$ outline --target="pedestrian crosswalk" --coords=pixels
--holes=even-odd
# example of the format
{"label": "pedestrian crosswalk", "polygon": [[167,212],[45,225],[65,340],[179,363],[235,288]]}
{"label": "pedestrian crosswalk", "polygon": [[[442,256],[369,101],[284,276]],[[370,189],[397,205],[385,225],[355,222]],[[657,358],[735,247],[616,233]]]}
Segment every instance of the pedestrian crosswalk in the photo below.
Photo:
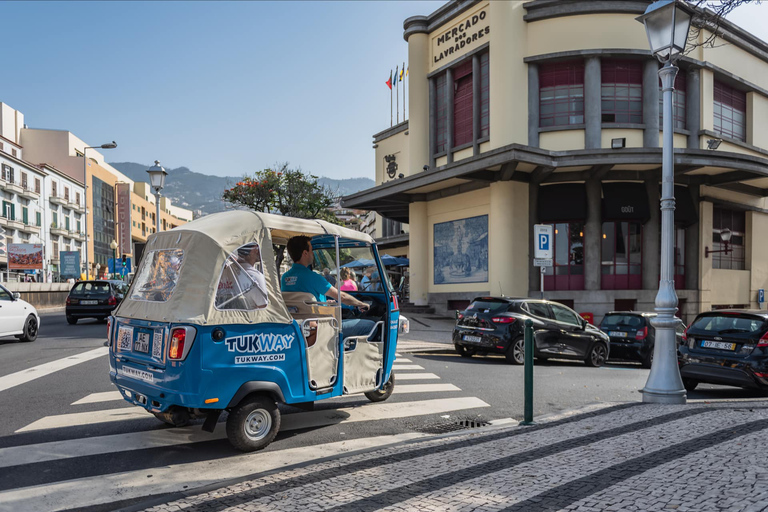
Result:
{"label": "pedestrian crosswalk", "polygon": [[[71,403],[66,413],[42,417],[16,430],[16,434],[33,435],[68,428],[70,433],[83,431],[86,436],[0,448],[0,473],[43,467],[52,464],[71,467],[66,476],[53,481],[32,480],[33,486],[0,487],[0,510],[69,510],[151,495],[175,492],[294,463],[345,452],[386,445],[427,435],[416,432],[404,432],[372,437],[358,437],[336,442],[321,441],[318,445],[279,449],[280,437],[269,451],[234,455],[226,446],[196,462],[183,457],[173,461],[178,452],[152,452],[158,450],[196,449],[204,443],[226,439],[225,424],[220,422],[212,433],[202,432],[200,423],[182,428],[157,428],[146,431],[146,420],[156,421],[151,414],[136,406],[122,407],[122,395],[116,390],[89,394]],[[359,424],[437,415],[443,416],[491,406],[479,398],[462,395],[461,389],[398,354],[394,367],[397,387],[391,399],[383,403],[369,404],[347,397],[321,409],[303,412],[284,412],[280,432],[336,426],[341,437]],[[129,458],[133,461],[124,472],[112,475],[109,462],[113,457]],[[102,461],[103,474],[82,473],[80,461]],[[92,435],[104,424],[119,424],[125,432],[105,435]],[[138,457],[150,462],[137,462]],[[152,460],[162,461],[153,466]]]}

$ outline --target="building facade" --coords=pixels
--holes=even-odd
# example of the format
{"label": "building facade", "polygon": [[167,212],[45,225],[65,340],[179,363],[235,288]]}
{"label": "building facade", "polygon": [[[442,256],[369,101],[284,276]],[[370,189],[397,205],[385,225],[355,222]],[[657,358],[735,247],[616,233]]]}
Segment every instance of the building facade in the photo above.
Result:
{"label": "building facade", "polygon": [[[599,318],[612,309],[652,310],[659,280],[661,139],[659,63],[650,53],[644,27],[636,21],[651,1],[572,0],[568,1],[495,2],[465,1],[450,2],[428,16],[413,16],[403,22],[409,55],[409,119],[374,136],[376,187],[344,198],[344,206],[374,210],[382,219],[407,224],[411,301],[445,310],[459,308],[476,295],[539,296],[540,270],[532,266],[534,224],[554,225],[554,264],[544,276],[544,295]],[[682,318],[689,319],[697,312],[722,307],[757,307],[758,290],[768,285],[768,44],[724,20],[716,47],[695,46],[680,61],[674,96],[675,190],[676,199],[675,280]],[[729,253],[715,252],[724,249],[720,235],[727,227],[732,234]],[[710,35],[703,28],[698,36],[701,43]],[[397,244],[394,234],[381,241]]]}

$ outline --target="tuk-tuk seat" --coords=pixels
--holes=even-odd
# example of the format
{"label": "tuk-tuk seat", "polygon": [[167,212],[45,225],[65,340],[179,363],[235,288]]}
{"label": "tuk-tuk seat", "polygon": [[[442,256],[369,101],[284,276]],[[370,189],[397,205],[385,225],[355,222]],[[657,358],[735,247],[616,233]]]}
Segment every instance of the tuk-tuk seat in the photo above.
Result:
{"label": "tuk-tuk seat", "polygon": [[329,305],[322,305],[326,303],[318,303],[315,297],[311,293],[305,292],[282,292],[283,298],[289,312],[295,320],[299,320],[322,317],[336,317],[338,312],[338,307]]}

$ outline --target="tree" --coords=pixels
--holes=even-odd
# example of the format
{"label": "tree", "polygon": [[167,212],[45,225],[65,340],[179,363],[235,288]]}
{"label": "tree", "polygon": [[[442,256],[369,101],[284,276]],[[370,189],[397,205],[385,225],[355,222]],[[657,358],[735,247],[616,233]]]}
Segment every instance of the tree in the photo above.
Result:
{"label": "tree", "polygon": [[[720,28],[723,20],[735,9],[743,5],[750,4],[760,4],[763,0],[688,0],[692,6],[697,7],[697,14],[693,16],[688,41],[687,53],[698,47],[713,48],[718,46],[717,39],[721,36],[721,32]],[[703,29],[706,36],[703,41],[698,41]]]}
{"label": "tree", "polygon": [[256,211],[281,214],[287,216],[312,219],[320,219],[339,224],[338,220],[328,209],[335,204],[338,198],[334,196],[329,187],[318,184],[317,177],[303,172],[300,168],[292,169],[287,162],[274,165],[274,169],[266,169],[255,172],[252,177],[245,177],[233,187],[224,191],[222,199],[234,206],[248,208]]}

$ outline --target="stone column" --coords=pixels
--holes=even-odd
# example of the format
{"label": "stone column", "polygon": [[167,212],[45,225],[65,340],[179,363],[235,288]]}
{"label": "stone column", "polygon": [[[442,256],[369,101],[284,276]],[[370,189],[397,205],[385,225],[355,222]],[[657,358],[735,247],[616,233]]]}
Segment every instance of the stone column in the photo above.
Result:
{"label": "stone column", "polygon": [[429,108],[429,82],[427,78],[427,73],[429,58],[429,38],[427,33],[413,33],[407,36],[409,65],[408,101],[409,115],[408,144],[409,150],[407,175],[412,175],[422,171],[422,167],[430,163],[429,144],[430,127],[429,122],[430,115]]}
{"label": "stone column", "polygon": [[[437,98],[436,89],[436,82],[434,78],[431,78],[428,85],[429,89],[429,154],[428,164],[431,169],[435,167],[435,160],[434,156],[436,152],[436,117],[437,107],[436,96]],[[418,172],[416,168],[413,173]]]}
{"label": "stone column", "polygon": [[476,53],[472,58],[473,96],[473,155],[479,155],[479,140],[481,132],[481,79],[480,58]]}
{"label": "stone column", "polygon": [[446,107],[446,140],[447,164],[451,164],[453,160],[454,134],[454,85],[453,70],[450,68],[446,70],[446,86],[447,90],[446,99],[447,104]]}
{"label": "stone column", "polygon": [[525,297],[528,293],[528,267],[532,264],[529,255],[529,233],[528,228],[529,200],[529,187],[527,183],[512,181],[499,181],[490,184],[489,247],[489,288],[491,295],[502,294],[509,296]]}
{"label": "stone column", "polygon": [[538,198],[540,187],[538,183],[531,182],[529,185],[529,200],[528,227],[529,238],[528,249],[531,260],[529,263],[529,292],[540,289],[540,269],[532,266],[532,260],[534,252],[534,242],[533,235],[534,225],[538,223]]}
{"label": "stone column", "polygon": [[658,73],[659,67],[658,61],[655,58],[647,60],[644,64],[643,81],[643,120],[645,127],[643,138],[643,146],[649,148],[659,148],[659,77]]}
{"label": "stone column", "polygon": [[528,118],[528,145],[532,147],[539,147],[540,105],[540,98],[539,93],[540,89],[539,78],[539,69],[537,64],[533,63],[528,63],[528,109],[529,113]]}
{"label": "stone column", "polygon": [[661,222],[660,209],[660,201],[659,182],[655,179],[650,179],[645,181],[646,191],[648,197],[650,213],[650,220],[644,224],[642,239],[643,243],[642,254],[643,261],[642,266],[643,277],[642,282],[643,289],[650,290],[656,290],[659,286],[660,254],[661,249],[660,244],[660,226]]}
{"label": "stone column", "polygon": [[699,68],[692,68],[687,71],[686,78],[686,128],[690,133],[688,137],[688,149],[700,149],[699,132],[701,128],[701,87],[700,74],[701,72]]}
{"label": "stone column", "polygon": [[410,275],[409,279],[410,285],[410,301],[416,305],[428,305],[428,287],[431,277],[429,273],[429,257],[430,253],[427,208],[427,202],[415,202],[409,204],[409,245]]}
{"label": "stone column", "polygon": [[601,252],[602,230],[601,205],[602,201],[601,186],[600,180],[592,178],[586,182],[587,208],[587,218],[585,228],[584,244],[585,262],[585,290],[601,290]]}
{"label": "stone column", "polygon": [[585,149],[597,149],[601,148],[601,127],[602,123],[601,116],[601,63],[599,57],[588,57],[585,63],[584,93],[585,99]]}

